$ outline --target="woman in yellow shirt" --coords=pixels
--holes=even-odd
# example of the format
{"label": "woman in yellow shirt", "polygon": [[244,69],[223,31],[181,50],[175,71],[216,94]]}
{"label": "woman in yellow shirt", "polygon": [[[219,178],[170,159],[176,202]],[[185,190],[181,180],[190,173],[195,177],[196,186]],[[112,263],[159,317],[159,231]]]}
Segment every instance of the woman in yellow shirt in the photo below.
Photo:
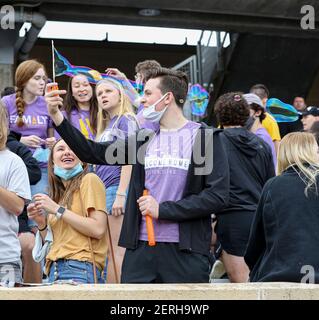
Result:
{"label": "woman in yellow shirt", "polygon": [[42,194],[36,194],[28,208],[28,215],[37,222],[43,242],[47,236],[48,226],[52,230],[53,240],[46,259],[46,272],[50,282],[58,280],[73,280],[80,283],[92,283],[96,282],[103,283],[101,272],[104,267],[107,250],[106,232],[107,218],[105,204],[105,190],[102,181],[93,173],[88,173],[87,165],[82,163],[63,140],[59,140],[53,147],[48,165],[49,183],[49,196]]}

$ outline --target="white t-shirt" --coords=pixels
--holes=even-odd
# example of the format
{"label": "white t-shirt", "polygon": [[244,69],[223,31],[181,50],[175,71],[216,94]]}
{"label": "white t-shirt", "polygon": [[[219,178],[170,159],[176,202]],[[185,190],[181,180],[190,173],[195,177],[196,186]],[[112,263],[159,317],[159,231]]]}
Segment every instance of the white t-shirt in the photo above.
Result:
{"label": "white t-shirt", "polygon": [[[22,159],[10,151],[6,149],[1,151],[0,152],[0,187],[1,187],[16,194],[20,197],[26,200],[30,200],[31,198],[29,179],[26,167]],[[8,212],[0,205],[0,263],[5,263],[18,261],[20,260],[21,250],[18,235],[19,225],[17,215]]]}

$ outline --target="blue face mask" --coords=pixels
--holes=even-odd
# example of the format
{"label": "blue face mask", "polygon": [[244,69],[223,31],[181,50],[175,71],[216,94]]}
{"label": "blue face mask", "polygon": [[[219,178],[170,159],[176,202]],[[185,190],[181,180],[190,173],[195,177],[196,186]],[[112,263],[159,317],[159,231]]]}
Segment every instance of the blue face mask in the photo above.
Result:
{"label": "blue face mask", "polygon": [[71,179],[76,176],[82,172],[83,172],[83,168],[81,164],[79,162],[76,166],[71,169],[64,169],[56,165],[54,165],[54,174],[64,180],[68,180]]}

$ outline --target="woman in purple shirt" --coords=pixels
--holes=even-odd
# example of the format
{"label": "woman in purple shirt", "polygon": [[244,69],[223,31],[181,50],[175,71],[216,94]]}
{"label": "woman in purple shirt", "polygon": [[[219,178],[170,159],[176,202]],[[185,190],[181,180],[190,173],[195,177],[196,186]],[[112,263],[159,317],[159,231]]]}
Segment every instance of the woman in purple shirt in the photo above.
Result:
{"label": "woman in purple shirt", "polygon": [[[96,93],[99,106],[98,118],[97,135],[96,140],[100,142],[118,139],[125,139],[126,136],[133,133],[137,130],[137,122],[131,105],[127,96],[126,96],[120,83],[115,80],[111,80],[101,80],[96,86]],[[100,177],[104,183],[107,191],[107,207],[108,213],[117,216],[123,214],[127,187],[130,179],[131,170],[131,166],[126,166],[122,167],[116,166],[96,166],[96,172]]]}
{"label": "woman in purple shirt", "polygon": [[[8,111],[9,129],[22,135],[20,142],[26,145],[32,153],[34,158],[38,160],[41,171],[41,180],[36,184],[31,186],[31,195],[39,193],[47,193],[48,181],[47,165],[50,149],[55,142],[54,131],[50,118],[47,111],[47,106],[43,96],[44,90],[47,80],[46,72],[44,66],[35,60],[28,60],[21,63],[17,68],[15,76],[16,93],[2,97],[2,101]],[[32,278],[34,282],[40,282],[42,278],[41,269],[39,265],[32,263],[25,262],[24,267],[26,273]],[[31,237],[20,237],[21,247],[29,249],[32,243]],[[26,261],[32,261],[31,252],[30,249],[23,254]],[[28,224],[32,231],[35,232],[36,223],[29,219]]]}
{"label": "woman in purple shirt", "polygon": [[[129,99],[125,93],[121,84],[115,80],[108,79],[99,81],[96,86],[96,94],[99,107],[98,117],[97,134],[96,140],[100,142],[109,141],[113,141],[116,139],[122,139],[136,131],[138,127],[132,106]],[[106,190],[106,205],[108,214],[113,215],[109,220],[112,232],[112,242],[114,242],[114,250],[117,257],[117,267],[119,270],[122,263],[122,258],[124,254],[124,250],[117,245],[123,219],[127,190],[131,175],[132,166],[118,166],[96,165],[96,173],[104,183]]]}
{"label": "woman in purple shirt", "polygon": [[[94,140],[96,135],[97,127],[97,120],[98,106],[93,86],[89,82],[85,75],[77,75],[70,79],[68,83],[67,93],[65,97],[62,112],[65,117],[71,122],[71,124],[81,131],[84,136],[88,139]],[[55,137],[59,139],[59,136],[55,131]]]}
{"label": "woman in purple shirt", "polygon": [[3,97],[2,100],[8,111],[9,119],[9,129],[22,135],[20,142],[29,147],[34,157],[38,160],[42,173],[42,179],[35,185],[31,186],[31,191],[32,195],[40,192],[44,193],[47,192],[48,181],[47,172],[47,162],[50,148],[55,144],[54,131],[47,109],[46,103],[43,95],[47,80],[46,72],[44,66],[35,60],[28,60],[21,63],[18,67],[16,71],[15,77],[16,93]]}

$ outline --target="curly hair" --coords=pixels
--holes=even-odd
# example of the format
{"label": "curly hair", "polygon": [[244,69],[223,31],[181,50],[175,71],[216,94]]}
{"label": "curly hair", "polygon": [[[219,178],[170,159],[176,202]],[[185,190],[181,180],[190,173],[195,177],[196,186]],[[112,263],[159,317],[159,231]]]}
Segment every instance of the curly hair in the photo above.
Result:
{"label": "curly hair", "polygon": [[44,71],[45,70],[44,66],[42,64],[35,60],[28,60],[23,62],[17,67],[15,75],[16,91],[16,105],[18,117],[17,124],[18,127],[22,127],[24,125],[23,116],[25,109],[26,103],[23,98],[23,92],[24,88],[27,83],[41,67]]}
{"label": "curly hair", "polygon": [[223,95],[218,99],[215,105],[214,110],[216,116],[218,121],[221,126],[244,126],[248,120],[250,112],[249,110],[249,106],[246,101],[243,97],[243,93],[239,92],[231,92]]}

